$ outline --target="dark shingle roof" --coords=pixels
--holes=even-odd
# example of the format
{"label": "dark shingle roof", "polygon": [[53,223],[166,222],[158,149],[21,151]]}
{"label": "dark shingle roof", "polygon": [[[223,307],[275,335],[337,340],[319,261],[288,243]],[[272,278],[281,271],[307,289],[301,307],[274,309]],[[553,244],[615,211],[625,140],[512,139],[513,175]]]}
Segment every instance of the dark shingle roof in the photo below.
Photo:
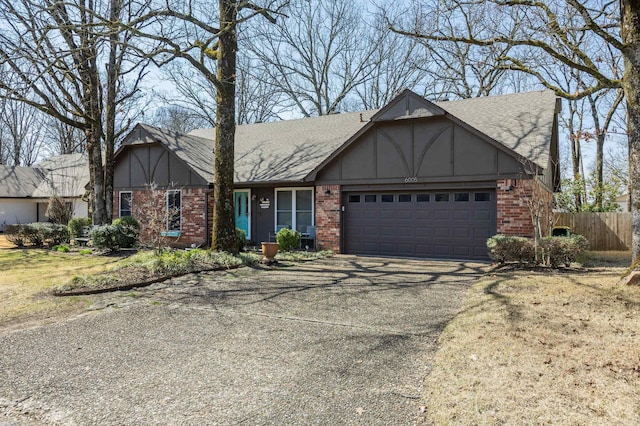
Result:
{"label": "dark shingle roof", "polygon": [[[300,181],[313,169],[366,124],[373,112],[364,112],[363,117],[364,121],[360,122],[360,113],[344,113],[317,117],[237,126],[236,134],[235,157],[235,182],[294,181]],[[215,128],[195,130],[189,134],[209,138],[215,138]]]}
{"label": "dark shingle roof", "polygon": [[[370,123],[371,119],[379,110],[336,114],[324,116],[238,126],[236,130],[235,159],[235,182],[301,181],[348,140]],[[443,110],[543,168],[547,167],[556,107],[556,98],[552,90],[436,103]],[[139,125],[151,134],[152,138],[163,143],[189,166],[208,182],[213,182],[213,149],[215,134],[215,128],[195,130],[186,135],[145,125]],[[133,140],[133,144],[151,142],[144,140]]]}
{"label": "dark shingle roof", "polygon": [[436,103],[444,110],[500,143],[543,168],[547,167],[549,156],[549,146],[552,136],[556,105],[556,94],[550,90],[543,91],[520,93],[498,96],[483,97],[463,100]]}
{"label": "dark shingle roof", "polygon": [[150,142],[161,142],[168,147],[170,151],[177,155],[186,164],[208,182],[213,182],[213,153],[214,141],[191,134],[184,134],[143,124],[138,124],[139,127],[147,132],[152,139],[151,141],[147,140],[132,139],[131,145],[142,144]]}

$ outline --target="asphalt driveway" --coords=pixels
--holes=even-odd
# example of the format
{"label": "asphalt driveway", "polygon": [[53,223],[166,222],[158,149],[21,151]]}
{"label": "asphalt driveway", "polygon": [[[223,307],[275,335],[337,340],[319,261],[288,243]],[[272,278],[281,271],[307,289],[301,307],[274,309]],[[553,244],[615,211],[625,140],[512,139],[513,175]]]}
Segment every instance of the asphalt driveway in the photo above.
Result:
{"label": "asphalt driveway", "polygon": [[333,425],[348,424],[379,425],[413,425],[420,415],[422,380],[428,372],[440,331],[457,312],[468,286],[485,271],[486,265],[473,263],[402,260],[340,256],[332,259],[265,270],[244,268],[228,272],[191,275],[139,290],[90,297],[94,303],[90,312],[63,322],[0,334],[0,424],[107,424]]}

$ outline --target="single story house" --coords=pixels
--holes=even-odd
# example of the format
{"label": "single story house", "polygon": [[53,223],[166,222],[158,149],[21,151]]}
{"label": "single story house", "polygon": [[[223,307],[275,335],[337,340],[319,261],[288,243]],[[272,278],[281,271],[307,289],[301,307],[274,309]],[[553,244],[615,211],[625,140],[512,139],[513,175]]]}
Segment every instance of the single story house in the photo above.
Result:
{"label": "single story house", "polygon": [[[245,230],[253,242],[268,241],[279,228],[289,227],[314,236],[316,247],[343,253],[440,258],[487,259],[486,239],[497,233],[531,236],[534,228],[525,198],[532,196],[531,177],[538,176],[549,203],[560,182],[558,155],[558,115],[561,104],[552,91],[545,91],[433,103],[406,89],[381,110],[350,113],[237,126],[235,149],[235,195],[236,225]],[[140,124],[127,136],[115,156],[114,217],[136,213],[136,207],[149,197],[149,185],[153,183],[166,191],[166,207],[179,211],[179,220],[166,220],[166,229],[176,246],[205,245],[210,239],[213,189],[214,129],[203,129],[181,134]],[[144,226],[145,211],[138,214]]]}
{"label": "single story house", "polygon": [[84,154],[66,154],[52,157],[31,167],[25,167],[0,165],[0,232],[5,225],[20,223],[45,222],[49,220],[46,214],[49,200],[53,195],[62,197],[71,207],[74,217],[88,217],[88,202],[82,199],[85,192],[85,187],[89,181],[88,161]]}

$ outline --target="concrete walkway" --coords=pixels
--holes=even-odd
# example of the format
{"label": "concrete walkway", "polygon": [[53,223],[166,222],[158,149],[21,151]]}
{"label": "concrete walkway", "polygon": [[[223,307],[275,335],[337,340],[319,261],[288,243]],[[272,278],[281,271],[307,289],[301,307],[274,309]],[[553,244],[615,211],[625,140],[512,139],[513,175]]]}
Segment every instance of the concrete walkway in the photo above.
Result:
{"label": "concrete walkway", "polygon": [[92,311],[65,322],[0,334],[0,424],[118,425],[176,424],[263,425],[413,425],[420,416],[422,385],[441,330],[456,313],[469,285],[484,272],[486,265],[479,264],[338,256],[332,259],[266,270],[244,268],[228,272],[191,275],[132,292],[92,296]]}

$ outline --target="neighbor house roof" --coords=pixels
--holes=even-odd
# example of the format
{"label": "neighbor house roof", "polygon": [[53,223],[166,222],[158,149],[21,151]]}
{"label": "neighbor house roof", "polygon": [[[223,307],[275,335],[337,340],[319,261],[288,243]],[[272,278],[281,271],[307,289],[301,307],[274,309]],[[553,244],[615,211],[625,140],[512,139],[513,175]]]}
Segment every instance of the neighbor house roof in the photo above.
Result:
{"label": "neighbor house roof", "polygon": [[[324,116],[237,126],[235,141],[235,182],[289,182],[301,181],[339,149],[350,142],[357,135],[373,125],[372,118],[384,118],[384,111],[388,106],[380,110],[334,114]],[[436,105],[434,109],[471,127],[512,151],[543,168],[547,167],[557,105],[555,94],[551,91],[541,91],[454,101],[431,103],[421,98],[426,105]],[[129,144],[142,144],[156,141],[164,144],[207,182],[213,182],[213,168],[215,128],[197,129],[186,135],[140,124],[139,128],[147,131],[153,140],[129,138]],[[414,93],[407,90],[396,99],[408,94],[417,97]],[[397,119],[417,118],[416,114]]]}
{"label": "neighbor house roof", "polygon": [[19,198],[32,197],[33,193],[44,178],[44,171],[38,168],[1,165],[0,166],[0,197],[5,198]]}
{"label": "neighbor house roof", "polygon": [[87,158],[82,154],[68,154],[52,157],[31,167],[0,166],[0,197],[9,198],[48,198],[54,195],[64,197],[81,197],[85,191],[84,187],[89,181],[89,172]]}
{"label": "neighbor house roof", "polygon": [[88,160],[85,154],[66,154],[52,157],[36,165],[47,172],[43,179],[33,193],[33,197],[40,198],[44,198],[56,195],[63,197],[81,197],[85,192],[85,187],[90,180]]}

